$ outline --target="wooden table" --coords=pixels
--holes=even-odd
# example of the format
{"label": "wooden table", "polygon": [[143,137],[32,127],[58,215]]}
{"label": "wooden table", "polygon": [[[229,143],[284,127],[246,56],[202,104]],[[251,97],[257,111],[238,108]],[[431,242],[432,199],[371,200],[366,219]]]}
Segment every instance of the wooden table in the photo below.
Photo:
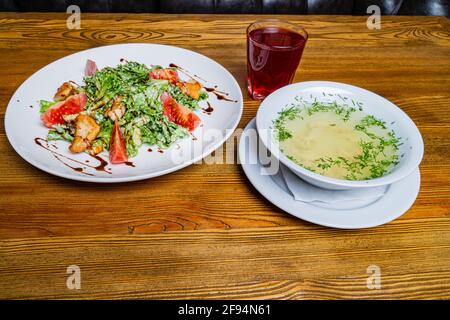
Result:
{"label": "wooden table", "polygon": [[[386,225],[365,230],[351,231],[338,230],[317,226],[292,217],[267,202],[248,181],[239,165],[195,165],[169,175],[149,180],[125,184],[99,185],[71,181],[49,175],[28,164],[15,153],[7,141],[4,129],[5,108],[15,89],[35,71],[54,60],[79,50],[107,44],[129,42],[161,43],[183,47],[205,54],[222,64],[236,77],[244,93],[245,109],[239,128],[243,127],[255,116],[259,103],[249,99],[245,86],[246,66],[245,29],[257,16],[216,15],[190,16],[111,14],[82,14],[81,30],[67,30],[65,14],[5,14],[0,14],[0,99],[1,103],[0,140],[0,298],[250,298],[302,299],[307,298],[450,298],[450,36],[448,19],[441,17],[382,17],[382,30],[368,30],[365,17],[325,16],[290,16],[284,17],[307,27],[310,37],[295,81],[316,80],[341,81],[366,88],[386,97],[402,108],[417,124],[425,140],[425,155],[421,167],[422,182],[420,194],[414,206],[402,217]],[[78,265],[81,270],[81,290],[69,290],[66,286],[68,265]],[[381,267],[381,289],[367,289],[368,265]]]}

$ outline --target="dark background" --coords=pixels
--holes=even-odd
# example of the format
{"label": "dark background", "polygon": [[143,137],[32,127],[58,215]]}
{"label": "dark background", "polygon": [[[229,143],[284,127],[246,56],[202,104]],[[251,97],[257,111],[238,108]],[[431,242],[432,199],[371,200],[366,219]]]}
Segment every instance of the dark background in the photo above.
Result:
{"label": "dark background", "polygon": [[328,14],[365,15],[368,6],[374,4],[380,6],[382,15],[432,15],[449,16],[449,0],[46,0],[0,0],[0,11],[35,11],[40,12],[55,11],[65,12],[69,5],[74,4],[80,6],[82,12],[103,12],[172,13],[236,13],[259,14],[269,13],[284,14]]}

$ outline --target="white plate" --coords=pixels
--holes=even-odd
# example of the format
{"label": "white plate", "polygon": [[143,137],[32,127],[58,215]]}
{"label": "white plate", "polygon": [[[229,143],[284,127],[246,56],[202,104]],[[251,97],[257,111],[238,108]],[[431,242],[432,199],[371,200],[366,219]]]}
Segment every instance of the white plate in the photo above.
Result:
{"label": "white plate", "polygon": [[[291,215],[316,224],[334,228],[349,229],[369,228],[387,223],[399,217],[411,207],[417,197],[420,187],[420,173],[418,168],[409,176],[389,186],[385,195],[378,199],[368,201],[347,201],[343,203],[333,205],[296,201],[286,188],[281,173],[274,175],[262,175],[266,168],[259,162],[258,153],[258,147],[266,152],[265,146],[261,143],[248,143],[250,135],[255,134],[250,130],[256,130],[256,122],[254,118],[247,126],[241,137],[239,145],[239,158],[244,171],[250,181],[261,194],[273,204]],[[245,163],[244,159],[253,158],[258,158],[256,163]]]}
{"label": "white plate", "polygon": [[[24,82],[13,95],[7,107],[5,118],[5,130],[10,143],[19,155],[33,165],[49,173],[62,177],[77,180],[93,182],[120,182],[140,180],[162,175],[178,170],[202,159],[220,146],[232,133],[238,125],[243,109],[243,99],[239,85],[231,74],[218,63],[202,55],[185,49],[169,46],[153,44],[122,44],[95,48],[79,52],[60,59],[46,66],[35,73]],[[193,75],[198,76],[200,82],[207,87],[217,86],[218,90],[228,93],[226,97],[233,101],[219,100],[216,95],[210,93],[209,101],[215,110],[210,114],[196,111],[204,124],[193,132],[194,137],[181,140],[163,153],[157,152],[156,148],[152,146],[153,152],[147,152],[149,146],[145,145],[139,150],[139,155],[131,160],[136,167],[124,165],[109,165],[111,174],[87,167],[85,171],[91,175],[84,174],[73,170],[56,159],[52,153],[37,145],[34,141],[35,137],[46,137],[48,130],[40,121],[39,106],[38,101],[42,99],[51,100],[57,88],[64,82],[69,80],[82,83],[86,59],[94,60],[99,68],[118,65],[122,59],[139,62],[148,65],[157,65],[168,66],[172,63],[183,68]],[[68,142],[59,141],[55,143],[59,153],[83,163],[88,159],[93,166],[95,161],[87,154],[72,155],[68,150]],[[72,167],[81,167],[79,163],[71,162]],[[187,79],[187,76],[179,72],[181,78]],[[108,158],[107,153],[101,153],[104,159]],[[200,106],[207,107],[204,100]]]}
{"label": "white plate", "polygon": [[[343,189],[366,188],[391,184],[404,178],[412,173],[419,165],[422,159],[424,151],[423,139],[417,127],[404,111],[388,100],[368,90],[347,84],[327,81],[306,81],[292,84],[279,89],[268,96],[262,103],[256,116],[257,128],[263,143],[282,163],[303,179],[319,187],[331,189]],[[356,107],[359,102],[364,113],[372,115],[386,122],[386,126],[394,131],[402,144],[399,148],[399,163],[388,173],[378,178],[360,181],[337,179],[317,174],[302,167],[287,158],[279,149],[278,142],[273,138],[272,121],[278,117],[278,113],[287,106],[297,103],[296,96],[307,102],[315,101],[326,102],[336,101],[341,105],[346,105],[350,107]]]}

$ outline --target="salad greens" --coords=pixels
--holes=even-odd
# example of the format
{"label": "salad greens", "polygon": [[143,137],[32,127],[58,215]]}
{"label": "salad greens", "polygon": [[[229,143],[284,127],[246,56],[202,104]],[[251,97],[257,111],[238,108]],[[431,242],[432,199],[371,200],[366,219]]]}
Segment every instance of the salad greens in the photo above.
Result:
{"label": "salad greens", "polygon": [[[148,76],[151,71],[162,69],[162,66],[154,66],[150,68],[138,62],[127,62],[114,67],[106,67],[98,71],[93,76],[84,76],[84,85],[77,88],[80,92],[84,92],[87,97],[85,112],[93,118],[100,127],[100,131],[92,143],[93,147],[98,146],[105,150],[109,150],[111,135],[113,130],[114,122],[107,114],[116,99],[120,97],[125,109],[124,114],[118,120],[119,124],[122,129],[128,156],[133,157],[137,155],[139,147],[143,144],[156,145],[161,148],[166,148],[179,139],[188,136],[188,129],[173,122],[165,115],[160,97],[163,92],[169,93],[176,102],[190,110],[198,110],[200,101],[208,97],[207,93],[202,91],[197,100],[184,93],[175,83],[168,80],[153,79]],[[48,140],[63,140],[72,141],[74,137],[74,128],[67,124],[56,124],[48,134]],[[40,100],[40,111],[45,113],[55,102]]]}
{"label": "salad greens", "polygon": [[40,112],[42,113],[49,109],[49,108],[55,104],[56,104],[56,102],[44,100],[40,100],[39,102],[40,106]]}

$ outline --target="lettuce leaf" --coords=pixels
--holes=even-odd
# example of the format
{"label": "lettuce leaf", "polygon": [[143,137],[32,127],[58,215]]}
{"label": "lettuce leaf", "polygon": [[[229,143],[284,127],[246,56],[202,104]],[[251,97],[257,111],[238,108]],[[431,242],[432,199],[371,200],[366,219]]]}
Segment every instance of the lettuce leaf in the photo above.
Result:
{"label": "lettuce leaf", "polygon": [[43,113],[58,102],[44,100],[40,100],[39,102],[40,106],[40,113]]}

